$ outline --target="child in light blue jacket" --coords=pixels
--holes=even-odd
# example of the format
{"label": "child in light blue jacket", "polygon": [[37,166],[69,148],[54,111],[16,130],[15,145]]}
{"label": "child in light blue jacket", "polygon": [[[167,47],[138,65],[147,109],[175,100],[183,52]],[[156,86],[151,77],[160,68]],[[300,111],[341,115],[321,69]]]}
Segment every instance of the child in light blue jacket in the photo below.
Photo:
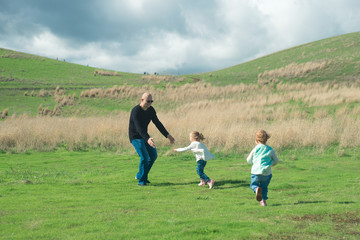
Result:
{"label": "child in light blue jacket", "polygon": [[272,177],[271,166],[275,166],[279,161],[274,150],[269,146],[265,144],[270,137],[270,136],[267,132],[263,130],[256,131],[255,139],[256,145],[254,149],[250,153],[247,159],[248,164],[252,164],[251,173],[251,182],[250,187],[256,194],[256,200],[259,201],[261,206],[267,206],[266,200],[268,199],[267,195],[268,191],[268,186]]}

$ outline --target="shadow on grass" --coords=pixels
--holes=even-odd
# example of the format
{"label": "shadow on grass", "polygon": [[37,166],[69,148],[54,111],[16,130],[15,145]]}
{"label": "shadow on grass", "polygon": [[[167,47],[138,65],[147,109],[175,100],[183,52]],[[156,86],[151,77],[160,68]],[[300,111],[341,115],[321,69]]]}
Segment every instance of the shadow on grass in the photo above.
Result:
{"label": "shadow on grass", "polygon": [[272,206],[276,206],[291,205],[310,204],[315,204],[328,203],[345,204],[355,204],[355,202],[347,202],[349,201],[341,202],[337,202],[321,201],[299,201],[295,203],[294,203],[278,204],[280,203],[274,204],[272,204]]}
{"label": "shadow on grass", "polygon": [[198,184],[198,182],[193,181],[191,182],[168,182],[156,183],[152,183],[149,185],[154,186],[174,186],[187,185],[191,185]]}
{"label": "shadow on grass", "polygon": [[236,188],[245,187],[249,188],[250,184],[251,183],[241,180],[218,180],[220,181],[215,181],[214,188],[215,189],[223,189]]}
{"label": "shadow on grass", "polygon": [[[248,187],[250,186],[250,183],[240,180],[218,180],[220,181],[215,181],[214,188],[215,189],[227,189],[231,188]],[[152,186],[161,186],[159,187],[166,186],[171,186],[190,185],[196,185],[200,182],[196,181],[192,181],[190,182],[169,182],[155,183],[151,183]]]}

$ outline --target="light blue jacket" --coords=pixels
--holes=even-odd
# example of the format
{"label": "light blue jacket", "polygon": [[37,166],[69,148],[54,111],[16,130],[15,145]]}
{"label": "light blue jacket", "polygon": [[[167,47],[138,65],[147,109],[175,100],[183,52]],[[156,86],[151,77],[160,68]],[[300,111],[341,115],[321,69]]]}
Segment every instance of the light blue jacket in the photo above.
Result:
{"label": "light blue jacket", "polygon": [[262,175],[267,176],[271,174],[271,166],[273,166],[277,164],[279,160],[275,153],[275,151],[269,146],[262,144],[257,144],[253,150],[252,150],[247,158],[247,160],[248,164],[252,164],[253,165],[251,169],[251,174],[258,175]]}

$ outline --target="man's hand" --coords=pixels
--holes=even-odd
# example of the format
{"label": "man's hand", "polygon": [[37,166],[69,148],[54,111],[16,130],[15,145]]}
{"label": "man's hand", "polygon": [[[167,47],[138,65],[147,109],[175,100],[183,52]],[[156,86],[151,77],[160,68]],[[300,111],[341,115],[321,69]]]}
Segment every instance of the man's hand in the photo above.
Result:
{"label": "man's hand", "polygon": [[147,141],[150,146],[154,148],[156,147],[154,141],[154,139],[153,138],[149,138],[148,141]]}
{"label": "man's hand", "polygon": [[168,138],[171,144],[174,144],[175,143],[175,139],[169,134],[167,138]]}

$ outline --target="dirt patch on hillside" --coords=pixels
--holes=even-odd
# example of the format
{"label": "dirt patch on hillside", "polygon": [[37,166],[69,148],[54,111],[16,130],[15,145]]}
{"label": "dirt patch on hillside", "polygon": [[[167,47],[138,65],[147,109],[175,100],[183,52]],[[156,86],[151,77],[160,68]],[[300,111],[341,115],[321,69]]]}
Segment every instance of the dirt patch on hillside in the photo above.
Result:
{"label": "dirt patch on hillside", "polygon": [[321,215],[315,214],[307,214],[303,216],[296,216],[290,217],[292,220],[301,224],[323,222],[331,222],[335,231],[345,235],[356,236],[360,236],[360,232],[359,228],[360,222],[360,211],[356,211],[358,212],[347,212],[343,214],[325,214]]}
{"label": "dirt patch on hillside", "polygon": [[195,83],[200,81],[200,78],[191,77],[189,78],[193,79],[194,84]]}
{"label": "dirt patch on hillside", "polygon": [[353,224],[359,224],[360,222],[360,218],[359,216],[360,212],[346,212],[348,213],[340,214],[323,215],[311,214],[307,214],[303,216],[295,216],[291,217],[292,220],[297,221],[312,221],[317,222],[322,221],[327,218],[331,218],[330,219],[333,223],[342,224],[340,223]]}
{"label": "dirt patch on hillside", "polygon": [[8,82],[15,81],[15,78],[9,78],[2,76],[0,76],[0,82]]}

